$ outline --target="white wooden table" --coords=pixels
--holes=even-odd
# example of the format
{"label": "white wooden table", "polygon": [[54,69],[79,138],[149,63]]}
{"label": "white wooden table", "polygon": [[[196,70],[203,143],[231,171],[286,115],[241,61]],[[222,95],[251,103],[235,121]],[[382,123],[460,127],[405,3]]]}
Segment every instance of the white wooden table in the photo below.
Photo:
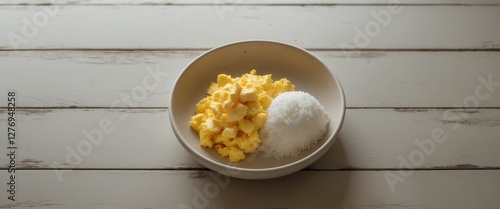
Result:
{"label": "white wooden table", "polygon": [[[500,208],[500,63],[500,0],[354,0],[272,0],[191,0],[187,1],[165,0],[13,0],[0,2],[0,190],[0,208],[185,208],[441,208],[459,209],[472,208]],[[176,140],[168,122],[170,89],[179,72],[194,58],[210,48],[226,43],[248,39],[270,39],[298,45],[319,56],[339,78],[345,90],[347,105],[345,124],[332,149],[322,158],[307,169],[285,177],[267,180],[243,180],[218,176],[195,162]],[[15,109],[9,109],[9,100],[15,99]]]}

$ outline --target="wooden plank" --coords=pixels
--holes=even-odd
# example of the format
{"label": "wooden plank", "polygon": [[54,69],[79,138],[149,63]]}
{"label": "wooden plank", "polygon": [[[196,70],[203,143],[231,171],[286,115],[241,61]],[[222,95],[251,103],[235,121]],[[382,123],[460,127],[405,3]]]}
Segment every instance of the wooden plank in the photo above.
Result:
{"label": "wooden plank", "polygon": [[248,0],[244,1],[240,0],[88,0],[84,1],[78,0],[8,0],[0,2],[0,5],[23,5],[28,4],[33,5],[48,4],[63,5],[67,4],[76,5],[120,5],[153,4],[171,4],[175,5],[192,4],[243,4],[241,5],[250,4],[269,4],[273,5],[292,4],[322,4],[320,5],[329,4],[389,4],[393,3],[417,5],[421,4],[430,5],[436,4],[441,5],[445,4],[448,5],[476,5],[491,4],[496,5],[500,4],[499,0],[478,0],[474,1],[468,0],[400,0],[396,1],[386,0],[279,0]]}
{"label": "wooden plank", "polygon": [[[14,90],[18,93],[18,107],[159,107],[168,108],[170,91],[176,78],[188,63],[203,52],[201,51],[177,51],[173,52],[159,51],[28,51],[7,52],[0,52],[0,95],[6,95],[7,91]],[[311,51],[326,63],[343,85],[348,107],[452,107],[466,103],[470,106],[476,105],[467,98],[476,96],[476,89],[480,85],[479,93],[488,97],[479,96],[478,107],[500,107],[500,91],[498,83],[500,79],[500,52],[417,52],[355,51],[349,52],[327,51]],[[481,79],[488,80],[489,75],[495,85],[485,88]],[[148,83],[156,83],[157,87],[145,89],[143,81],[146,77]],[[7,107],[7,101],[5,96],[0,96],[0,107]],[[126,98],[136,95],[133,103],[124,102]],[[148,93],[144,96],[141,89]]]}
{"label": "wooden plank", "polygon": [[[16,203],[6,200],[7,193],[3,192],[0,207],[20,209],[35,208],[49,208],[53,209],[66,208],[82,209],[87,208],[210,208],[283,208],[291,209],[306,208],[376,208],[467,209],[471,208],[496,209],[500,203],[498,196],[500,192],[500,171],[418,171],[401,183],[396,185],[394,192],[390,190],[384,176],[384,172],[366,171],[345,171],[301,172],[277,179],[253,181],[232,178],[227,179],[207,171],[72,171],[60,182],[56,179],[53,171],[28,171],[16,171],[17,187]],[[6,180],[8,174],[1,172],[0,179]],[[7,184],[1,183],[0,190],[6,191]]]}
{"label": "wooden plank", "polygon": [[[401,168],[420,169],[455,169],[500,168],[500,154],[497,150],[500,146],[500,109],[460,110],[426,109],[348,109],[345,122],[338,139],[328,153],[310,168],[323,170],[336,169],[397,169]],[[69,168],[157,169],[184,169],[201,168],[178,143],[169,124],[168,111],[164,109],[41,109],[19,109],[16,114],[16,123],[17,167],[33,169]],[[0,120],[0,130],[7,130],[6,111],[2,112]],[[0,147],[7,147],[7,133],[0,134]],[[101,123],[110,123],[111,131],[101,127]],[[1,168],[8,168],[9,161],[1,161]],[[439,132],[448,138],[443,143],[440,136],[434,136]],[[8,149],[0,149],[0,156],[6,156]]]}
{"label": "wooden plank", "polygon": [[[500,25],[496,23],[500,16],[500,6],[401,6],[395,8],[384,6],[236,6],[224,10],[212,5],[190,6],[110,6],[100,7],[83,5],[50,7],[44,6],[4,6],[0,8],[0,23],[4,36],[0,41],[0,49],[10,50],[15,49],[160,49],[209,48],[235,41],[250,39],[268,39],[291,43],[306,48],[331,49],[452,49],[462,50],[479,49],[496,50],[500,48]],[[382,12],[390,15],[390,19],[377,20],[373,14]],[[35,26],[29,27],[32,21],[34,16],[37,22]]]}

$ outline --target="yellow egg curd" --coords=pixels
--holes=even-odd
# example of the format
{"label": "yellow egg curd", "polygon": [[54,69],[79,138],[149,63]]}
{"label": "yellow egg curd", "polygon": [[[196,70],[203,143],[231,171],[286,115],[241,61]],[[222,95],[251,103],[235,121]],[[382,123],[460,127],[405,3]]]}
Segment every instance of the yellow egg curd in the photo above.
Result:
{"label": "yellow egg curd", "polygon": [[190,118],[190,125],[199,135],[200,145],[204,147],[215,148],[222,157],[228,157],[230,162],[237,162],[246,158],[246,153],[253,153],[261,143],[259,136],[259,129],[263,127],[268,117],[266,110],[269,106],[273,98],[283,92],[294,91],[295,87],[290,81],[285,78],[273,82],[271,74],[259,76],[254,68],[250,73],[244,74],[240,77],[233,78],[229,75],[223,74],[219,74],[217,78],[217,82],[211,84],[207,91],[207,96],[195,105],[195,115]]}

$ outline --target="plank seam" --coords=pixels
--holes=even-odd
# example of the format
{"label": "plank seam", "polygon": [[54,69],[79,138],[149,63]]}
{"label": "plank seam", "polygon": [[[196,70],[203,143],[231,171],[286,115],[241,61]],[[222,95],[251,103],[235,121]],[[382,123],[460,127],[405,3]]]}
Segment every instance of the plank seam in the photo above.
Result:
{"label": "plank seam", "polygon": [[105,3],[99,4],[93,3],[85,4],[63,3],[59,4],[55,3],[27,3],[11,4],[8,3],[4,4],[0,4],[0,8],[2,6],[64,6],[68,7],[83,6],[220,6],[218,5],[225,6],[296,6],[300,7],[305,6],[386,6],[390,5],[413,6],[475,6],[499,6],[500,4],[496,3],[477,4],[453,3],[438,3],[434,4],[430,3],[424,3],[420,4],[416,3],[399,3],[395,4],[379,3],[374,3],[368,4],[362,3],[356,4],[358,3],[282,3],[284,4],[276,3],[267,3],[269,4],[257,3],[242,4],[234,3],[196,3],[192,4],[186,3],[149,3],[141,4],[125,3],[115,4]]}
{"label": "plank seam", "polygon": [[[154,51],[163,52],[205,52],[214,48],[45,48],[35,49],[37,48],[29,49],[14,49],[0,48],[0,52],[15,52],[22,51],[20,52],[58,51],[62,51],[66,52],[73,51],[79,52],[84,51],[92,51],[115,52],[156,52]],[[500,48],[352,48],[348,49],[334,48],[303,48],[309,51],[317,51],[326,52],[330,51],[335,52],[341,52],[345,51],[352,52],[377,51],[390,52],[499,52]]]}
{"label": "plank seam", "polygon": [[[323,169],[316,168],[311,168],[300,170],[303,171],[441,171],[450,170],[454,171],[459,170],[500,170],[500,167],[466,167],[442,166],[443,167],[421,168],[406,169],[388,168],[349,168],[329,169],[327,168]],[[60,170],[83,171],[145,171],[149,170],[154,171],[202,171],[211,171],[207,168],[202,168],[196,167],[198,168],[56,168],[58,169],[50,168],[16,168],[16,170]],[[0,170],[8,170],[8,168],[0,168]]]}

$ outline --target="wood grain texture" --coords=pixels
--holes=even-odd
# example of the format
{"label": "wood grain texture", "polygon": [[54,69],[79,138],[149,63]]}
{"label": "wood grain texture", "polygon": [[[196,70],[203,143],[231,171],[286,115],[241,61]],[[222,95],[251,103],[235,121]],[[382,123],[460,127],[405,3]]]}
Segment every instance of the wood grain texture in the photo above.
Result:
{"label": "wood grain texture", "polygon": [[[328,49],[409,49],[498,50],[500,46],[500,25],[496,23],[500,16],[500,6],[401,6],[389,12],[389,6],[232,6],[224,9],[213,5],[191,6],[135,6],[57,6],[53,7],[35,6],[0,6],[0,24],[6,36],[0,39],[0,49],[8,50],[17,49],[188,49],[210,48],[230,42],[251,39],[270,39],[294,44],[305,48]],[[372,14],[383,11],[390,15],[390,21],[378,21]],[[38,25],[32,32],[24,32],[34,17],[40,18]],[[24,38],[22,42],[10,41],[13,33]],[[43,13],[48,19],[43,22]],[[365,38],[359,38],[363,32]]]}
{"label": "wood grain texture", "polygon": [[322,5],[329,4],[383,4],[381,5],[395,3],[417,5],[423,4],[428,5],[482,5],[486,4],[496,5],[500,4],[500,1],[496,0],[478,0],[474,1],[468,0],[400,0],[396,1],[386,0],[244,0],[246,1],[240,0],[84,0],[86,1],[80,0],[8,0],[0,2],[0,5],[4,4],[4,5],[47,4],[66,5],[64,4],[77,5],[126,5],[130,4],[132,5],[157,4],[161,5],[166,4],[180,5],[185,4],[234,4],[238,5],[253,4],[278,5],[285,4],[318,4]]}
{"label": "wood grain texture", "polygon": [[[18,107],[168,107],[170,91],[175,80],[185,66],[204,51],[131,51],[26,51],[0,52],[0,70],[3,74],[0,78],[0,95],[6,95],[7,91],[14,90],[18,92]],[[360,51],[345,52],[331,51],[311,51],[326,64],[339,79],[343,86],[348,107],[435,107],[476,106],[470,97],[476,97],[476,89],[480,86],[478,99],[478,107],[500,107],[500,70],[500,52],[410,52]],[[144,89],[144,78],[149,78],[148,83],[158,83],[157,87],[146,91],[144,96],[139,89]],[[487,80],[490,75],[494,84],[490,89],[484,86],[481,77]],[[138,99],[133,104],[123,102],[125,98],[130,97],[136,94]],[[162,74],[157,76],[159,80],[150,79],[157,69]],[[6,107],[7,99],[0,99],[0,107]]]}
{"label": "wood grain texture", "polygon": [[[357,170],[372,169],[376,170],[385,169],[500,169],[500,137],[500,109],[466,110],[420,109],[348,109],[345,122],[338,139],[328,153],[309,168],[323,170],[340,169]],[[163,109],[44,109],[21,109],[16,113],[18,154],[17,167],[29,169],[50,169],[54,167],[68,169],[199,169],[203,167],[196,163],[180,145],[170,127],[167,110]],[[6,130],[6,111],[0,114],[0,130]],[[437,128],[447,140],[443,142],[433,139]],[[102,121],[109,121],[113,131],[106,132],[101,126]],[[6,134],[1,134],[0,147],[7,147]],[[8,168],[8,161],[1,161],[1,168]],[[0,155],[5,157],[7,149],[0,149]],[[100,143],[91,144],[92,139]]]}
{"label": "wood grain texture", "polygon": [[[247,0],[8,0],[0,2],[0,168],[0,208],[30,209],[89,208],[264,208],[269,209],[324,208],[377,209],[383,208],[456,209],[497,209],[499,205],[500,181],[500,31],[500,0],[399,0],[401,13],[393,13],[385,27],[373,14],[387,13],[390,0]],[[168,99],[174,80],[189,62],[208,49],[221,44],[247,39],[269,39],[291,43],[310,50],[324,61],[343,84],[348,108],[343,128],[333,147],[318,161],[306,169],[282,178],[258,181],[223,178],[199,165],[187,154],[176,140],[169,123]],[[7,94],[10,90],[17,93],[16,132],[16,202],[8,201],[9,162],[7,157]],[[136,95],[141,101],[126,102],[143,88],[146,81],[155,81],[156,86]],[[379,25],[380,30],[360,42],[360,32],[368,33]],[[388,176],[401,181],[391,186]]]}
{"label": "wood grain texture", "polygon": [[[351,172],[347,171],[301,172],[277,179],[257,181],[219,178],[219,182],[212,178],[213,173],[206,171],[73,171],[65,176],[62,182],[57,181],[53,171],[19,171],[17,175],[19,179],[18,189],[19,193],[15,203],[1,202],[0,207],[21,209],[34,208],[48,208],[53,209],[72,208],[76,209],[95,208],[152,208],[207,208],[211,209],[230,208],[252,209],[257,208],[284,208],[291,209],[314,208],[360,208],[375,209],[379,208],[464,209],[476,208],[489,209],[496,209],[500,203],[497,195],[500,191],[500,171],[418,171],[401,183],[396,185],[395,193],[390,191],[384,176],[384,172],[366,171]],[[0,189],[5,192],[7,184],[0,184]],[[0,176],[3,180],[6,174],[2,172]]]}

